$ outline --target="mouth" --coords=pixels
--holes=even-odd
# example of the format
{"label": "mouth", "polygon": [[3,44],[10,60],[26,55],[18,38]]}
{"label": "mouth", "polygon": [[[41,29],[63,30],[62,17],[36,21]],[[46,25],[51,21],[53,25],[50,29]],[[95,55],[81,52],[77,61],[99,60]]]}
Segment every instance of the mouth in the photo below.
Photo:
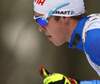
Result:
{"label": "mouth", "polygon": [[48,38],[50,41],[52,36],[48,34],[45,33],[46,36],[48,36]]}
{"label": "mouth", "polygon": [[51,37],[53,36],[49,35],[48,36],[48,40],[51,40]]}
{"label": "mouth", "polygon": [[45,33],[46,36],[51,37],[51,35]]}

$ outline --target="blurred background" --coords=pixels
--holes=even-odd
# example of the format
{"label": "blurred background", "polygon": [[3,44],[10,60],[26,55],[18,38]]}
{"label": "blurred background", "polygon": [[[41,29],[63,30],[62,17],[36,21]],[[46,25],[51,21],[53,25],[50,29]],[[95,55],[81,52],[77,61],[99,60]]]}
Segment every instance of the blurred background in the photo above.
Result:
{"label": "blurred background", "polygon": [[[85,80],[100,79],[100,78],[97,74],[92,68],[89,64],[83,52],[79,50],[75,49],[70,49],[66,46],[69,45],[66,43],[59,47],[57,47],[46,38],[48,37],[43,34],[45,33],[40,33],[38,30],[38,25],[34,22],[33,17],[34,13],[33,8],[33,0],[0,0],[0,84],[42,84],[42,82],[43,78],[42,78],[39,73],[39,69],[41,66],[45,66],[52,74],[54,72],[61,73],[69,77],[76,78],[76,79]],[[90,15],[92,13],[100,12],[100,0],[85,0],[85,3],[86,9]]]}

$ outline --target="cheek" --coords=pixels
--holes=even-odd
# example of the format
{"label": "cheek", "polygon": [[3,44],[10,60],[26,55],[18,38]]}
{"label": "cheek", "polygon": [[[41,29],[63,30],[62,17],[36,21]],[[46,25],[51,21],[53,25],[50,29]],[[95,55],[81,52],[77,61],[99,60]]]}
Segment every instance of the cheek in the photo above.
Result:
{"label": "cheek", "polygon": [[[67,38],[66,32],[63,30],[59,30],[55,31],[55,32],[53,36],[53,43],[57,45],[61,45],[66,42]],[[59,27],[59,29],[60,29],[60,28]]]}
{"label": "cheek", "polygon": [[47,29],[48,33],[52,36],[52,40],[51,41],[57,46],[59,46],[66,42],[66,32],[64,24],[63,24],[60,22],[58,22],[54,20],[50,21],[47,25]]}

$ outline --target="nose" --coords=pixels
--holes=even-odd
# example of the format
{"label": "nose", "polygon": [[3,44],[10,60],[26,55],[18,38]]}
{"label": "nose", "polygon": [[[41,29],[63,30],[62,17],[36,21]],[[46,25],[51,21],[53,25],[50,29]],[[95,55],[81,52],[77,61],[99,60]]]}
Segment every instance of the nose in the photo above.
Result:
{"label": "nose", "polygon": [[46,28],[40,25],[39,28],[40,33],[41,32],[46,30]]}

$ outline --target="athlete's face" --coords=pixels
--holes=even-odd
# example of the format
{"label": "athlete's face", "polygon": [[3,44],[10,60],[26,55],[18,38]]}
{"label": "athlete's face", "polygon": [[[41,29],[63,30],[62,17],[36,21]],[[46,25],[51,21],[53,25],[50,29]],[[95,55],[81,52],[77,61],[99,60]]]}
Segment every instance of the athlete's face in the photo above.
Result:
{"label": "athlete's face", "polygon": [[[65,25],[67,25],[65,19],[66,18],[61,17],[59,21],[56,21],[54,17],[55,16],[50,16],[52,17],[48,18],[48,22],[45,27],[41,26],[39,26],[39,30],[40,32],[44,31],[45,33],[45,35],[47,35],[49,40],[53,42],[56,46],[59,46],[68,41],[69,42],[71,37],[70,28]],[[36,13],[34,14],[37,16],[43,16],[43,15]]]}

